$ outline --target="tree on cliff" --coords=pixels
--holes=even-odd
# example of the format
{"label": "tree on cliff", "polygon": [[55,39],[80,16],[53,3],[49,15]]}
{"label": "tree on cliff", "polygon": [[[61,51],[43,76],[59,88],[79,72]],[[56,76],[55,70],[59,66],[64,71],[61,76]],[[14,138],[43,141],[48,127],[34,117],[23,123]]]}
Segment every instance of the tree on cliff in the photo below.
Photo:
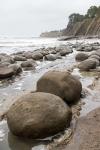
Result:
{"label": "tree on cliff", "polygon": [[69,24],[74,24],[74,23],[83,21],[85,19],[91,18],[95,18],[96,16],[100,16],[100,5],[99,7],[95,6],[91,6],[88,10],[86,14],[84,15],[78,14],[80,13],[74,13],[69,16]]}
{"label": "tree on cliff", "polygon": [[100,6],[99,5],[97,12],[97,14],[100,18]]}
{"label": "tree on cliff", "polygon": [[100,9],[96,6],[91,6],[88,10],[86,16],[84,17],[88,18],[92,18],[96,17],[98,13],[98,9]]}
{"label": "tree on cliff", "polygon": [[69,24],[72,24],[78,22],[83,21],[84,17],[84,15],[81,15],[77,13],[74,13],[70,15],[69,18]]}

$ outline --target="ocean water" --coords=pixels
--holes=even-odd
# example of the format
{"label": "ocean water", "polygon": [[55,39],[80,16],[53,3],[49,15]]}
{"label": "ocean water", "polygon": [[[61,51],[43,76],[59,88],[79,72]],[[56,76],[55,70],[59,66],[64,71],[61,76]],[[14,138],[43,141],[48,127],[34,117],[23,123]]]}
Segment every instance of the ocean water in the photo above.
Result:
{"label": "ocean water", "polygon": [[53,47],[67,44],[71,43],[82,42],[89,43],[96,42],[100,42],[100,40],[98,39],[82,40],[83,39],[79,40],[74,40],[76,39],[72,40],[64,41],[60,41],[56,38],[0,38],[0,53],[4,53],[11,54],[16,52],[25,51],[31,51],[41,48]]}
{"label": "ocean water", "polygon": [[67,42],[58,41],[57,38],[0,38],[0,53],[5,53],[9,54],[22,51],[32,51],[40,48],[53,47],[58,46],[62,44],[64,44]]}

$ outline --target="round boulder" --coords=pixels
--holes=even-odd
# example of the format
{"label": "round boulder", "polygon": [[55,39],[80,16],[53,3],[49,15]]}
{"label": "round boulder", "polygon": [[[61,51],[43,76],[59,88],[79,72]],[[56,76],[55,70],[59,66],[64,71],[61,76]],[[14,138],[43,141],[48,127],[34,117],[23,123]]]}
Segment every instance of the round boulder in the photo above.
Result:
{"label": "round boulder", "polygon": [[28,67],[32,67],[36,64],[35,63],[32,59],[32,61],[28,60],[29,61],[26,61],[22,63],[21,64],[21,65],[23,68]]}
{"label": "round boulder", "polygon": [[33,53],[31,52],[24,52],[23,56],[27,59],[32,59],[32,57]]}
{"label": "round boulder", "polygon": [[78,53],[75,58],[77,61],[83,61],[87,59],[88,59],[88,55],[84,53]]}
{"label": "round boulder", "polygon": [[35,67],[36,63],[32,60],[33,61],[29,60],[27,61],[26,61],[21,64],[22,68],[24,68],[24,70],[35,70]]}
{"label": "round boulder", "polygon": [[15,61],[26,61],[27,60],[26,57],[20,56],[21,55],[16,55],[14,58]]}
{"label": "round boulder", "polygon": [[13,76],[14,75],[14,71],[13,68],[9,68],[8,66],[0,66],[0,79],[8,78]]}
{"label": "round boulder", "polygon": [[13,65],[9,65],[8,67],[13,69],[15,75],[16,75],[22,72],[22,70],[21,66],[16,64],[11,64]]}
{"label": "round boulder", "polygon": [[35,60],[39,60],[43,59],[43,57],[42,53],[38,52],[40,53],[36,52],[34,54],[33,52],[32,59]]}
{"label": "round boulder", "polygon": [[83,71],[89,71],[91,69],[95,69],[97,64],[97,61],[94,59],[88,59],[83,61],[78,65],[78,68]]}
{"label": "round boulder", "polygon": [[70,122],[72,117],[72,113],[69,107],[65,104],[61,98],[52,94],[46,93],[39,92],[35,93],[30,93],[25,95],[20,98],[12,105],[7,114],[7,122],[10,130],[14,135],[22,137],[37,139],[48,137],[57,133],[64,130],[64,129],[70,125]]}
{"label": "round boulder", "polygon": [[68,72],[52,71],[50,71],[46,73],[38,80],[37,85],[37,90],[38,92],[42,92],[51,93],[56,95],[60,97],[68,103],[72,103],[75,102],[80,99],[81,92],[82,90],[82,86],[79,80],[78,80]]}
{"label": "round boulder", "polygon": [[53,54],[48,54],[50,55],[46,55],[45,58],[46,60],[51,61],[52,61],[56,60],[56,56]]}
{"label": "round boulder", "polygon": [[94,58],[100,61],[100,56],[96,55],[92,55],[88,58]]}
{"label": "round boulder", "polygon": [[13,64],[15,61],[14,60],[11,56],[7,55],[0,54],[1,63],[8,63]]}
{"label": "round boulder", "polygon": [[65,50],[61,50],[60,53],[61,56],[66,56],[68,54],[72,53],[74,51],[71,49],[63,49]]}

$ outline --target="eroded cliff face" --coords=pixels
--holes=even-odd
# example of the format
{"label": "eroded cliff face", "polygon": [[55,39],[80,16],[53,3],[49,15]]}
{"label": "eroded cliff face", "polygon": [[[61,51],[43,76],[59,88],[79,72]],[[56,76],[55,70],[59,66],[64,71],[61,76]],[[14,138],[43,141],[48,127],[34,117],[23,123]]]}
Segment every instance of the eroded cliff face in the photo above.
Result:
{"label": "eroded cliff face", "polygon": [[78,22],[74,24],[68,24],[67,28],[64,30],[63,31],[62,35],[65,36],[92,36],[96,35],[100,36],[100,17],[96,18],[90,19],[86,19],[81,22]]}

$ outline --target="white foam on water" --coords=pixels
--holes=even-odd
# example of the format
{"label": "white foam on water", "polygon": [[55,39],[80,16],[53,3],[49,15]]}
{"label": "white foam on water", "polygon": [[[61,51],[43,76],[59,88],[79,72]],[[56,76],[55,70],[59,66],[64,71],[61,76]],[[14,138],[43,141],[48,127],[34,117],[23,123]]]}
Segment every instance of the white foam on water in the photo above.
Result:
{"label": "white foam on water", "polygon": [[21,90],[21,87],[16,87],[13,89],[20,90]]}
{"label": "white foam on water", "polygon": [[7,122],[4,120],[0,122],[0,141],[3,141],[3,139],[5,135],[5,133],[3,129],[2,130],[2,126]]}
{"label": "white foam on water", "polygon": [[88,39],[78,40],[74,39],[66,41],[58,41],[57,38],[0,38],[0,53],[5,53],[9,54],[18,52],[23,51],[33,51],[40,48],[54,47],[57,46],[55,47],[62,45],[71,43],[74,44],[77,42],[83,43],[87,43],[100,42],[100,40],[98,39]]}
{"label": "white foam on water", "polygon": [[4,136],[5,135],[3,130],[0,130],[0,141]]}
{"label": "white foam on water", "polygon": [[43,145],[38,145],[40,146],[36,146],[31,149],[33,150],[46,150],[46,147]]}

